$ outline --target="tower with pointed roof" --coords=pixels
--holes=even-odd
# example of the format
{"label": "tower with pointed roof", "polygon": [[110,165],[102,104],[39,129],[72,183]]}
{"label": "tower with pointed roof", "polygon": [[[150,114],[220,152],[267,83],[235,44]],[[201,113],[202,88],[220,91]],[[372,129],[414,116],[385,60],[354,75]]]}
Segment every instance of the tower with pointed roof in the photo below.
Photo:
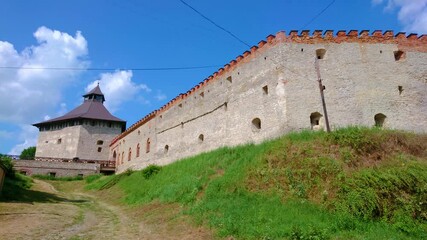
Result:
{"label": "tower with pointed roof", "polygon": [[35,156],[36,160],[53,161],[60,161],[67,162],[67,161],[96,163],[98,161],[107,161],[109,154],[109,145],[113,138],[124,131],[126,127],[126,122],[112,115],[103,104],[105,102],[105,98],[98,84],[94,89],[83,95],[84,99],[83,103],[71,111],[62,116],[32,125],[39,129],[39,135],[36,152]]}

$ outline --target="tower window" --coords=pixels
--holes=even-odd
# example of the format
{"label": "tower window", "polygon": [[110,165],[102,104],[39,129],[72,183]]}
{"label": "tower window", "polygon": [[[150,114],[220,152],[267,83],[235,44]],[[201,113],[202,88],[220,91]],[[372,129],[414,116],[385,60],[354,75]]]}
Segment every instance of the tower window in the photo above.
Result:
{"label": "tower window", "polygon": [[263,90],[263,94],[266,95],[268,95],[268,86],[266,85],[261,89]]}
{"label": "tower window", "polygon": [[131,148],[129,148],[128,157],[128,161],[131,161],[132,152]]}
{"label": "tower window", "polygon": [[167,145],[165,145],[164,149],[164,153],[168,153],[169,149],[169,146]]}
{"label": "tower window", "polygon": [[140,153],[140,145],[138,142],[136,150],[136,157],[139,157]]}
{"label": "tower window", "polygon": [[150,151],[150,139],[148,138],[146,142],[146,153],[149,153]]}
{"label": "tower window", "polygon": [[261,128],[261,120],[258,118],[254,118],[252,121],[252,130],[255,131],[259,131]]}
{"label": "tower window", "polygon": [[399,95],[401,95],[403,91],[403,86],[398,86]]}
{"label": "tower window", "polygon": [[386,115],[382,114],[383,113],[379,113],[374,116],[375,124],[376,127],[380,127],[380,128],[384,126],[386,118]]}
{"label": "tower window", "polygon": [[102,151],[102,147],[98,147],[97,151],[100,152]]}
{"label": "tower window", "polygon": [[325,49],[317,49],[316,51],[316,55],[317,59],[324,59],[324,58],[326,51]]}
{"label": "tower window", "polygon": [[103,143],[103,140],[98,140],[97,143],[97,145],[103,145],[104,141]]}
{"label": "tower window", "polygon": [[405,52],[404,52],[400,50],[396,51],[394,51],[394,55],[395,61],[401,61],[399,60],[405,59],[406,55]]}
{"label": "tower window", "polygon": [[324,116],[318,112],[313,112],[315,113],[311,113],[310,116],[311,129],[314,130],[319,130],[321,128],[320,123],[320,119]]}
{"label": "tower window", "polygon": [[202,134],[200,134],[198,138],[199,143],[202,143],[204,140],[204,135]]}

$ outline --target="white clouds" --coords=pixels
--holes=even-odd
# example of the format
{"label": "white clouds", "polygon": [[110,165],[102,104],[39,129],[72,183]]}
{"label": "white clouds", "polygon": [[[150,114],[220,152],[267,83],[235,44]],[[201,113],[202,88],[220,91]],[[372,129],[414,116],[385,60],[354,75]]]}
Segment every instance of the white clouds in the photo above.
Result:
{"label": "white clouds", "polygon": [[388,11],[398,8],[399,9],[398,16],[399,21],[404,25],[404,31],[417,33],[420,34],[427,34],[427,0],[372,0],[373,4],[378,5],[376,4],[381,4],[386,3],[385,10]]}
{"label": "white clouds", "polygon": [[38,129],[32,126],[28,125],[21,125],[21,132],[18,137],[21,142],[21,143],[16,145],[12,148],[8,154],[15,155],[20,155],[23,149],[34,146],[36,146],[37,143]]}
{"label": "white clouds", "polygon": [[[20,141],[21,143],[15,146],[10,152],[12,154],[19,154],[25,148],[36,145],[37,135],[37,128],[28,124],[45,119],[50,118],[47,114],[55,114],[55,109],[59,114],[64,113],[66,109],[66,105],[57,106],[62,96],[62,90],[70,85],[71,82],[78,80],[79,71],[63,70],[50,70],[44,69],[50,67],[73,68],[84,68],[88,66],[89,62],[85,60],[88,52],[87,43],[84,37],[78,31],[74,36],[44,27],[40,27],[34,34],[37,44],[26,48],[21,52],[18,52],[11,43],[4,41],[0,41],[0,66],[5,67],[15,67],[18,69],[0,69],[0,123],[4,123],[19,126],[20,133],[13,133],[19,136],[15,141]],[[8,134],[1,133],[0,138],[5,139]]]}
{"label": "white clouds", "polygon": [[[74,80],[79,73],[78,71],[65,70],[57,71],[43,69],[50,67],[73,68],[83,68],[88,66],[88,62],[84,58],[88,55],[87,42],[79,31],[74,37],[66,33],[61,32],[44,27],[41,27],[33,34],[37,41],[38,45],[25,48],[20,54],[10,42],[0,41],[0,66],[15,67],[19,69],[0,69],[0,122],[25,123],[32,123],[41,119],[50,111],[58,107],[58,103],[61,98],[61,90]],[[24,69],[26,68],[39,68],[37,69]]]}
{"label": "white clouds", "polygon": [[99,82],[101,90],[102,90],[105,96],[106,100],[105,104],[108,109],[112,112],[116,111],[120,105],[126,102],[136,98],[137,94],[138,94],[142,91],[148,93],[152,91],[147,85],[143,84],[139,84],[139,85],[132,81],[132,77],[133,75],[132,71],[117,71],[113,73],[107,73],[101,74],[100,79],[95,81],[91,83],[86,87],[86,91],[89,91],[95,87]]}
{"label": "white clouds", "polygon": [[159,101],[161,101],[165,99],[166,99],[167,96],[160,91],[157,91],[157,93],[155,97],[154,98]]}

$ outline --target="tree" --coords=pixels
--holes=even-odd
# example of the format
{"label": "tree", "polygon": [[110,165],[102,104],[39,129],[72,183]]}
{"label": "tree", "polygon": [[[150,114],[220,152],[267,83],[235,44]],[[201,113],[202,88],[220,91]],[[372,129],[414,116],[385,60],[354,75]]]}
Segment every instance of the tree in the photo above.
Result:
{"label": "tree", "polygon": [[27,160],[34,160],[35,156],[36,148],[34,145],[33,147],[31,147],[24,149],[20,155],[20,159]]}
{"label": "tree", "polygon": [[13,168],[13,166],[12,159],[10,157],[0,154],[0,162],[6,169],[6,176],[10,177],[14,177],[15,176],[15,172]]}

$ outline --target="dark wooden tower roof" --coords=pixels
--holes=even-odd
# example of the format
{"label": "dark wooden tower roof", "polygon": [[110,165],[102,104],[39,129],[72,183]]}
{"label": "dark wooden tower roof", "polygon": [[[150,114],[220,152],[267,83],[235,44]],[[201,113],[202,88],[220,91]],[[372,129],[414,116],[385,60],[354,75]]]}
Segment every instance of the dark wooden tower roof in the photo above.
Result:
{"label": "dark wooden tower roof", "polygon": [[47,125],[51,123],[64,122],[62,121],[85,119],[98,120],[102,120],[121,123],[125,124],[125,121],[114,116],[107,110],[103,104],[105,98],[98,84],[94,89],[93,89],[84,95],[83,94],[84,100],[82,104],[66,114],[60,117],[59,117],[38,123],[32,125],[38,127],[43,125]]}

